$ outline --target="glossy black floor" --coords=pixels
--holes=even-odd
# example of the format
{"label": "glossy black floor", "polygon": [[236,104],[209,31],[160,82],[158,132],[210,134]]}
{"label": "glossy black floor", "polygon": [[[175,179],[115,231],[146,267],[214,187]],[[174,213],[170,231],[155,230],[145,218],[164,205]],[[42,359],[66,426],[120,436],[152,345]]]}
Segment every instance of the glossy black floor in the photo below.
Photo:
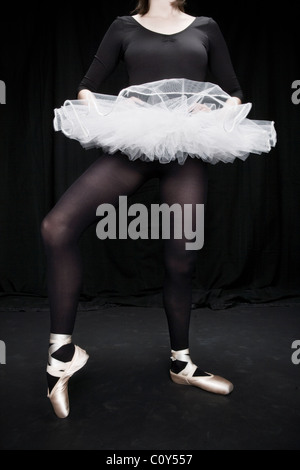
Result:
{"label": "glossy black floor", "polygon": [[5,450],[108,450],[112,455],[125,450],[134,455],[143,450],[178,453],[201,450],[300,450],[300,367],[297,363],[297,350],[291,348],[293,342],[300,339],[300,306],[250,306],[244,305],[220,311],[197,309],[192,312],[191,349],[193,360],[204,369],[223,375],[234,383],[235,388],[231,396],[217,396],[195,388],[173,384],[168,376],[169,346],[164,313],[161,308],[115,307],[79,313],[73,340],[87,350],[91,356],[85,368],[73,376],[69,386],[71,409],[69,418],[57,419],[46,396],[45,367],[47,352],[49,319],[47,311],[0,311],[0,338],[6,344],[6,364],[0,364],[0,449]]}

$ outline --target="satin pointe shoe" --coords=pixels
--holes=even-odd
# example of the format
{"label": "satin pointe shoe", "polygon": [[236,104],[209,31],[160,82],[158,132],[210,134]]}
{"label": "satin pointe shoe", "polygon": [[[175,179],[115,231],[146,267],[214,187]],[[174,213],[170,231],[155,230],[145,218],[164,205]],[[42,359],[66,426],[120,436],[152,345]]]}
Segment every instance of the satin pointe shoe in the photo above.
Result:
{"label": "satin pointe shoe", "polygon": [[197,367],[192,361],[189,355],[189,349],[178,351],[171,350],[172,354],[171,359],[173,361],[178,360],[187,363],[186,367],[181,371],[179,373],[175,373],[170,370],[170,375],[173,382],[178,384],[195,386],[209,392],[217,394],[226,395],[230,394],[233,389],[233,384],[224,378],[207,372],[204,372],[209,375],[201,376],[193,376],[193,375],[197,369]]}
{"label": "satin pointe shoe", "polygon": [[65,418],[69,415],[70,409],[68,391],[68,382],[71,376],[85,365],[89,357],[89,355],[82,349],[79,346],[75,345],[75,351],[72,360],[68,362],[62,362],[50,356],[56,351],[65,344],[71,343],[71,338],[66,335],[56,335],[60,337],[65,336],[65,339],[54,339],[55,335],[52,334],[51,345],[49,348],[49,358],[47,368],[47,372],[51,375],[59,378],[59,379],[49,394],[49,388],[47,395],[52,405],[55,414],[60,418]]}

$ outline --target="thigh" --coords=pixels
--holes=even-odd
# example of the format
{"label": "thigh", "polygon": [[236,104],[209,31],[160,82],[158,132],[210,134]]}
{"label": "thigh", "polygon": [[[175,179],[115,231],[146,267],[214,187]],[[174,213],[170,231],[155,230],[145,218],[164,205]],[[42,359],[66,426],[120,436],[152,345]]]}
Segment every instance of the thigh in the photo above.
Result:
{"label": "thigh", "polygon": [[205,204],[207,192],[207,164],[201,160],[196,158],[188,158],[183,165],[174,162],[164,165],[161,173],[160,186],[160,193],[162,202],[169,204],[179,203],[180,204]]}
{"label": "thigh", "polygon": [[207,164],[201,160],[197,159],[188,158],[184,164],[180,165],[175,162],[167,165],[163,170],[160,182],[160,190],[161,202],[171,206],[176,205],[176,210],[177,218],[171,217],[170,237],[165,240],[165,255],[171,254],[174,261],[176,257],[181,257],[190,258],[196,250],[202,248],[204,239],[204,205],[206,201],[207,189]]}
{"label": "thigh", "polygon": [[98,206],[103,203],[109,203],[117,207],[120,195],[128,196],[135,192],[144,182],[152,176],[152,172],[151,163],[143,162],[139,160],[135,161],[130,161],[127,156],[118,153],[113,155],[103,154],[74,182],[62,196],[48,215],[49,216],[55,216],[56,221],[66,226],[72,227],[72,231],[77,230],[79,233],[84,228],[96,221],[96,210]]}

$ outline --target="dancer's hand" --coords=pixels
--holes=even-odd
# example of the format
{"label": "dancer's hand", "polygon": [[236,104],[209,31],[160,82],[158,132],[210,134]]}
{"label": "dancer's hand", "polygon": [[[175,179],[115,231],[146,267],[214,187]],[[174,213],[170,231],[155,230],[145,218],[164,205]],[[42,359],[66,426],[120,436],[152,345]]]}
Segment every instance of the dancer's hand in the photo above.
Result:
{"label": "dancer's hand", "polygon": [[94,98],[93,94],[90,90],[86,89],[82,89],[84,90],[80,90],[77,97],[78,100],[94,100]]}
{"label": "dancer's hand", "polygon": [[145,105],[145,102],[138,98],[134,96],[132,96],[128,98],[133,101],[137,104],[141,105]]}
{"label": "dancer's hand", "polygon": [[201,111],[202,112],[207,112],[211,111],[211,110],[207,105],[199,103],[197,103],[190,107],[189,112],[192,113],[197,113]]}
{"label": "dancer's hand", "polygon": [[237,97],[231,97],[225,102],[225,106],[235,106],[241,104],[241,100]]}

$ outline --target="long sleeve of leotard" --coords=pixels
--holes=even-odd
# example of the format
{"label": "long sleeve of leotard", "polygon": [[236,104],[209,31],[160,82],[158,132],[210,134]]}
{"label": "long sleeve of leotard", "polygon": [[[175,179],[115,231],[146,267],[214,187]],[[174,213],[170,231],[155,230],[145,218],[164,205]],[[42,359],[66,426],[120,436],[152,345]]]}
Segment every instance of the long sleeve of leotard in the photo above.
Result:
{"label": "long sleeve of leotard", "polygon": [[232,96],[236,96],[243,100],[243,94],[234,70],[227,45],[218,25],[214,20],[210,18],[208,25],[209,50],[208,57],[208,66],[211,72],[215,77],[220,87]]}
{"label": "long sleeve of leotard", "polygon": [[78,90],[87,89],[95,93],[98,91],[101,84],[114,70],[122,56],[122,49],[123,29],[119,20],[115,20],[108,29],[101,42],[90,66],[87,72],[80,83]]}

